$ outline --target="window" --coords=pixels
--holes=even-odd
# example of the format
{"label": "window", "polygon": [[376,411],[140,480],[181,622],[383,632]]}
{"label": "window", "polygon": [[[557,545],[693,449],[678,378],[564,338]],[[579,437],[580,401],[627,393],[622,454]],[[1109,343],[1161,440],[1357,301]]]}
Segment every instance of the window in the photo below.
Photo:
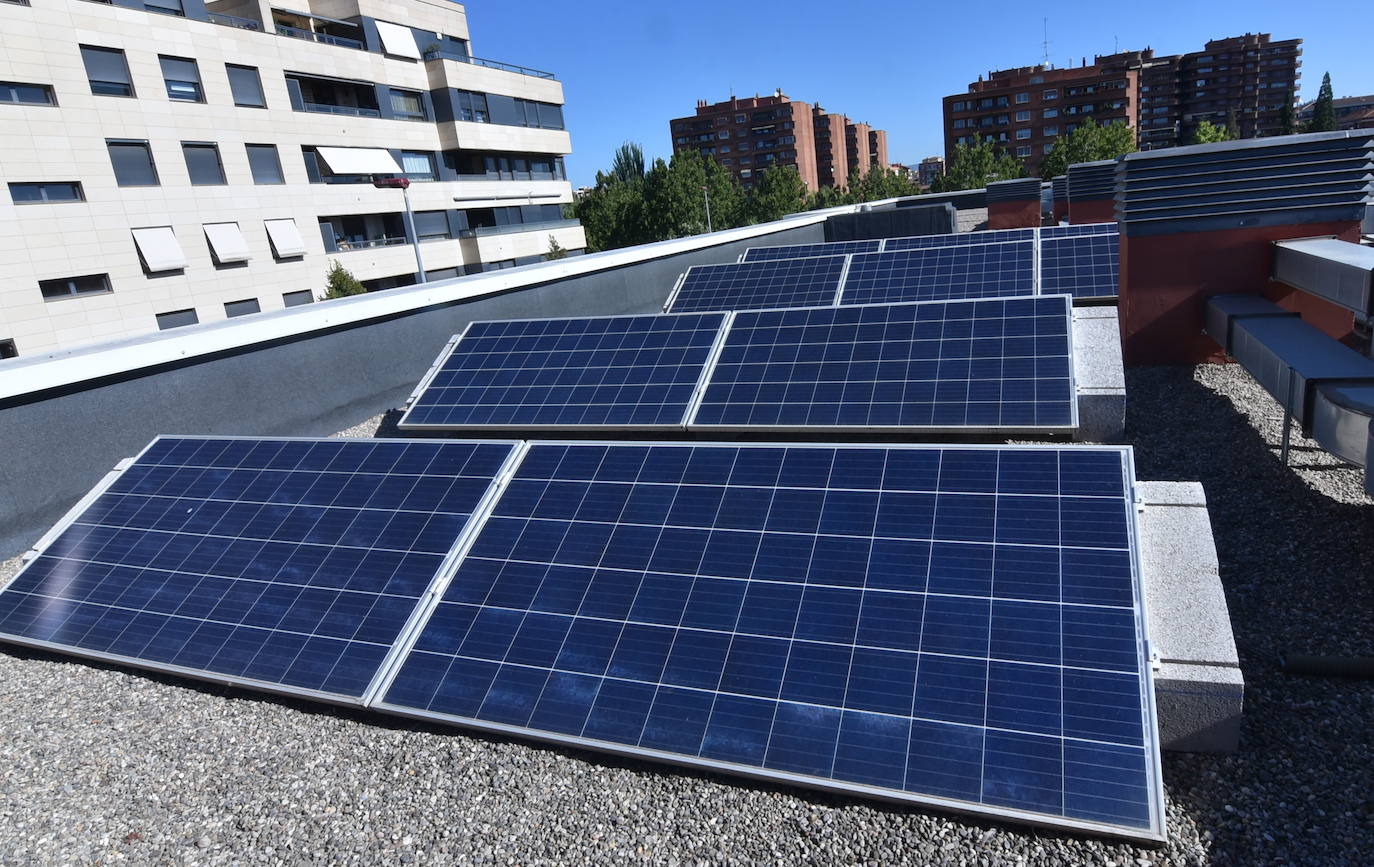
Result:
{"label": "window", "polygon": [[734,119],[735,124],[741,124],[746,123],[747,119],[746,115],[742,114],[737,114]]}
{"label": "window", "polygon": [[18,352],[14,339],[5,339],[0,341],[0,359],[6,359],[18,357]]}
{"label": "window", "polygon": [[251,259],[251,254],[237,222],[203,223],[203,230],[209,245],[215,264],[219,266],[244,263]]}
{"label": "window", "polygon": [[261,185],[284,184],[284,177],[275,144],[247,144],[245,146],[254,183]]}
{"label": "window", "polygon": [[487,102],[486,94],[482,93],[466,91],[458,91],[459,120],[470,122],[485,123],[491,122]]}
{"label": "window", "polygon": [[145,186],[159,186],[159,179],[147,141],[129,141],[107,140],[107,145],[117,183],[120,187]]}
{"label": "window", "polygon": [[1025,92],[1015,94],[1015,104],[1027,104],[1030,99],[1030,93]]}
{"label": "window", "polygon": [[966,125],[966,120],[961,118],[953,121],[952,127],[955,129],[964,129]]}
{"label": "window", "polygon": [[1008,115],[1002,114],[996,116],[996,121],[997,125],[1006,125],[1009,123],[1009,119]]}
{"label": "window", "polygon": [[194,59],[160,56],[159,60],[168,96],[171,100],[194,102],[205,102],[197,65]]}
{"label": "window", "polygon": [[291,292],[283,293],[282,297],[284,306],[288,307],[300,306],[313,303],[315,299],[311,290],[300,290]]}
{"label": "window", "polygon": [[217,145],[210,143],[182,142],[183,153],[192,185],[225,185],[226,181]]}
{"label": "window", "polygon": [[187,258],[176,237],[172,228],[168,226],[137,228],[132,229],[132,235],[142,263],[145,273],[152,274],[185,269],[187,262]]}
{"label": "window", "polygon": [[1058,91],[1055,89],[1051,89],[1049,90],[1045,90],[1042,95],[1042,99],[1047,100],[1052,100],[1058,98]]}
{"label": "window", "polygon": [[144,0],[144,9],[151,12],[156,12],[162,14],[184,17],[184,12],[182,4],[182,0]]}
{"label": "window", "polygon": [[27,182],[23,183],[9,183],[9,190],[14,204],[23,204],[57,202],[77,202],[84,201],[84,194],[80,182]]}
{"label": "window", "polygon": [[108,274],[97,274],[77,277],[52,279],[38,282],[43,298],[50,300],[109,293],[111,292]]}
{"label": "window", "polygon": [[439,211],[418,212],[414,214],[414,223],[417,239],[421,241],[447,240],[453,237],[448,219],[447,211]]}
{"label": "window", "polygon": [[30,84],[14,82],[0,82],[0,103],[32,104],[39,105],[57,105],[52,86],[41,84]]}
{"label": "window", "polygon": [[952,103],[951,110],[955,112],[962,112],[968,110],[968,103],[964,101],[957,101]]}
{"label": "window", "polygon": [[1008,97],[1004,96],[998,96],[995,103],[997,107],[1006,107],[1009,103]]}
{"label": "window", "polygon": [[739,173],[741,178],[748,178],[752,176],[752,169],[741,169]]}
{"label": "window", "polygon": [[717,133],[717,138],[721,140],[728,140],[730,136],[729,130],[722,130]]}
{"label": "window", "polygon": [[421,94],[417,92],[392,88],[390,92],[390,101],[393,114],[398,118],[424,121],[428,119]]}
{"label": "window", "polygon": [[722,145],[719,149],[719,153],[726,154],[731,152],[731,145]]}
{"label": "window", "polygon": [[235,106],[265,108],[266,104],[258,71],[255,67],[226,64],[226,69]]}
{"label": "window", "polygon": [[108,95],[132,97],[135,93],[123,52],[122,50],[82,45],[80,48],[92,93],[98,95]]}
{"label": "window", "polygon": [[156,319],[159,330],[165,330],[197,324],[198,317],[194,309],[187,309],[156,314]]}
{"label": "window", "polygon": [[400,162],[405,177],[413,181],[436,181],[437,177],[433,155],[428,152],[402,151]]}
{"label": "window", "polygon": [[224,304],[226,316],[231,318],[258,313],[261,309],[258,299],[253,298],[243,300],[228,302]]}
{"label": "window", "polygon": [[1016,112],[1015,118],[1017,122],[1029,122],[1031,118],[1031,112],[1028,110],[1021,110]]}
{"label": "window", "polygon": [[302,256],[306,253],[304,241],[295,222],[294,218],[266,219],[264,225],[266,229],[276,258],[284,259]]}
{"label": "window", "polygon": [[1029,157],[1033,149],[1029,146],[1018,146],[1016,149],[1016,156],[1021,157]]}
{"label": "window", "polygon": [[1017,140],[1027,140],[1031,138],[1032,130],[1028,128],[1017,129],[1015,136]]}
{"label": "window", "polygon": [[1043,146],[1043,154],[1049,154],[1052,152],[1054,145],[1053,143],[1048,143]]}
{"label": "window", "polygon": [[1049,108],[1051,109],[1044,109],[1042,113],[1042,118],[1049,119],[1058,117],[1059,113],[1057,109]]}
{"label": "window", "polygon": [[1042,135],[1046,137],[1056,137],[1059,133],[1059,129],[1057,125],[1053,126],[1045,126],[1042,130]]}
{"label": "window", "polygon": [[983,98],[978,101],[978,107],[982,109],[991,108],[993,107],[993,98]]}

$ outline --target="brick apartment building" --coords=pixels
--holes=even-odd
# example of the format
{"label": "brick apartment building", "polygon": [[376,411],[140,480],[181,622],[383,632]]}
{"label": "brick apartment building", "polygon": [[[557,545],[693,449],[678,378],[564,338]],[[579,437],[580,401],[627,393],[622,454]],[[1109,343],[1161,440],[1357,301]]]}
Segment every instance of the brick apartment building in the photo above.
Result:
{"label": "brick apartment building", "polygon": [[[1351,130],[1365,128],[1374,128],[1374,94],[1361,96],[1337,98],[1333,100],[1333,107],[1336,118],[1338,130]],[[1315,100],[1303,104],[1296,112],[1296,121],[1301,124],[1310,123],[1314,114]]]}
{"label": "brick apartment building", "polygon": [[779,91],[768,97],[735,98],[714,104],[699,100],[694,115],[673,119],[670,124],[674,151],[694,149],[731,171],[745,187],[751,187],[763,170],[774,165],[795,166],[808,189],[814,192],[823,186],[845,186],[852,169],[865,174],[873,165],[888,165],[887,132],[851,121],[845,116],[790,97]]}
{"label": "brick apartment building", "polygon": [[969,85],[968,91],[943,98],[946,153],[951,157],[957,144],[989,139],[1024,161],[1030,174],[1038,174],[1041,162],[1057,137],[1071,132],[1088,116],[1100,123],[1123,122],[1137,129],[1142,150],[1188,144],[1201,119],[1224,125],[1233,113],[1243,138],[1280,134],[1284,99],[1292,100],[1300,73],[1301,39],[1273,42],[1268,34],[1248,34],[1208,42],[1202,52],[1156,57],[1151,49],[1096,56],[1093,64],[1066,68],[1035,66],[995,71]]}

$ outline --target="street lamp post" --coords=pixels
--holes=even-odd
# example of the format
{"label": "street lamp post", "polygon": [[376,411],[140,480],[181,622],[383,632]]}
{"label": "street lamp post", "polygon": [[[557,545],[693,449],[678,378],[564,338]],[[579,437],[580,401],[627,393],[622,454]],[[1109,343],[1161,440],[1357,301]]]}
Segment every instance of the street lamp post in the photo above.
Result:
{"label": "street lamp post", "polygon": [[713,232],[709,195],[709,190],[708,186],[704,185],[701,188],[704,194],[705,202],[706,217],[708,225],[708,233]]}
{"label": "street lamp post", "polygon": [[391,188],[401,189],[403,194],[405,222],[407,235],[412,239],[417,269],[417,283],[424,283],[428,281],[423,262],[419,239],[415,227],[414,219],[408,194],[408,189],[410,182],[408,178],[401,177],[397,178],[373,178],[373,186],[380,189]]}

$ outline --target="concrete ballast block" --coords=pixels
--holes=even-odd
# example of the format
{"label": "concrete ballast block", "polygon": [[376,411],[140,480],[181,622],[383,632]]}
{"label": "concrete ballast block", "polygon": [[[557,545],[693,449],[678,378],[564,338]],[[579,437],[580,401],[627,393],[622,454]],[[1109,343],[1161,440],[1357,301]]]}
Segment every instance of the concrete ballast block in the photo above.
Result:
{"label": "concrete ballast block", "polygon": [[1126,396],[1125,379],[1117,311],[1115,307],[1078,307],[1073,309],[1073,338],[1074,370],[1079,406],[1079,428],[1075,435],[1076,440],[1090,442],[1106,442],[1119,441],[1124,437]]}

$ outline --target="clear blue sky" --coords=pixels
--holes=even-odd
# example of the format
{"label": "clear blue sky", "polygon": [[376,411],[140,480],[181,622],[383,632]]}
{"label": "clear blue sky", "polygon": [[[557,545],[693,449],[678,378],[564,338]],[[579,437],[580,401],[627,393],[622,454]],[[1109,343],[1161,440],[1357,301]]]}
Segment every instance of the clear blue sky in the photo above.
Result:
{"label": "clear blue sky", "polygon": [[1374,93],[1374,73],[1369,38],[1374,22],[1361,2],[1249,0],[1150,0],[1037,3],[961,3],[791,0],[769,3],[602,0],[471,0],[466,3],[474,55],[553,71],[565,86],[566,117],[575,151],[565,161],[574,186],[590,185],[623,140],[640,142],[648,158],[670,155],[669,119],[693,113],[697,98],[713,101],[782,89],[789,95],[888,130],[890,159],[909,164],[942,151],[939,127],[942,96],[960,91],[987,70],[1037,63],[1043,56],[1042,15],[1048,16],[1051,61],[1060,67],[1097,54],[1149,46],[1161,55],[1200,50],[1206,40],[1250,32],[1271,32],[1276,39],[1304,38],[1300,98],[1314,98],[1324,70],[1331,72],[1336,96]]}

